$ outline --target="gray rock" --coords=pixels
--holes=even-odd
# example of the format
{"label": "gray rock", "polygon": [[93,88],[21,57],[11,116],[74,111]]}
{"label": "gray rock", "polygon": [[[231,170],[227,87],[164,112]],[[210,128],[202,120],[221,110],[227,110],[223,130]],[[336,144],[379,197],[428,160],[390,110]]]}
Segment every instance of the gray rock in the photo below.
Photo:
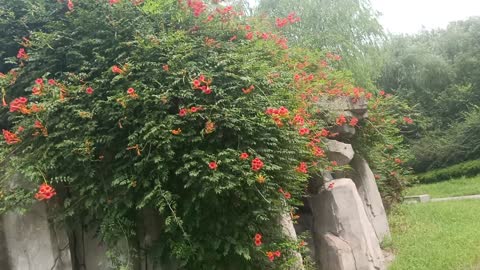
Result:
{"label": "gray rock", "polygon": [[[313,195],[309,198],[314,219],[313,231],[316,250],[316,258],[319,263],[322,263],[322,253],[329,250],[322,250],[322,247],[327,247],[333,243],[325,243],[324,235],[330,233],[336,236],[345,242],[351,248],[355,263],[355,267],[351,270],[385,270],[384,260],[380,245],[372,225],[367,216],[361,199],[355,185],[351,179],[344,178],[332,181],[325,184],[325,189],[317,195]],[[322,270],[338,270],[327,266],[322,265]],[[341,250],[346,250],[342,245]]]}
{"label": "gray rock", "polygon": [[350,144],[346,144],[335,140],[326,140],[327,153],[327,157],[332,161],[336,161],[339,166],[343,166],[349,164],[352,159],[353,159],[354,155],[354,151],[351,145]]}
{"label": "gray rock", "polygon": [[405,196],[404,198],[404,202],[408,204],[409,203],[421,203],[430,202],[431,200],[431,199],[430,195],[426,194],[422,194],[424,195]]}
{"label": "gray rock", "polygon": [[0,217],[0,264],[5,270],[11,269],[9,265],[8,251],[7,247],[7,243],[5,239],[3,224],[3,219],[1,215]]}
{"label": "gray rock", "polygon": [[300,213],[300,217],[294,225],[295,230],[297,234],[298,235],[303,234],[305,235],[306,249],[307,247],[309,251],[309,255],[313,260],[315,257],[315,249],[314,242],[312,237],[312,233],[313,217],[311,213]]}
{"label": "gray rock", "polygon": [[328,130],[332,133],[337,133],[339,134],[337,138],[336,136],[337,139],[348,139],[353,138],[356,133],[356,128],[346,124],[341,126],[336,125]]}
{"label": "gray rock", "polygon": [[[297,235],[291,218],[289,214],[284,214],[279,218],[279,222],[282,228],[283,234],[287,236],[290,239],[296,241],[297,239]],[[296,251],[293,251],[293,256],[295,260],[292,263],[292,265],[290,269],[295,270],[302,270],[304,269],[303,265],[303,261],[302,257],[300,253]]]}
{"label": "gray rock", "polygon": [[352,170],[352,179],[356,186],[365,208],[367,216],[371,223],[380,242],[382,242],[385,238],[390,236],[390,232],[386,212],[376,182],[374,175],[365,159],[356,154],[351,163]]}
{"label": "gray rock", "polygon": [[320,248],[322,251],[320,255],[320,258],[322,269],[335,270],[350,270],[357,269],[355,263],[355,259],[353,255],[352,250],[347,242],[336,236],[331,233],[327,233],[322,235],[322,239]]}
{"label": "gray rock", "polygon": [[42,269],[65,270],[72,270],[72,266],[68,238],[66,232],[62,227],[49,224],[47,217],[47,210],[44,202],[38,202],[33,205],[31,209],[24,214],[9,212],[2,217],[3,223],[3,232],[5,240],[4,249],[7,253],[9,269],[4,264],[0,269],[11,270],[37,270]]}
{"label": "gray rock", "polygon": [[347,117],[356,117],[362,119],[368,117],[367,110],[368,112],[367,100],[363,97],[356,100],[350,97],[337,97],[330,98],[332,97],[326,97],[322,99],[318,102],[318,106],[324,110],[338,115],[342,114]]}

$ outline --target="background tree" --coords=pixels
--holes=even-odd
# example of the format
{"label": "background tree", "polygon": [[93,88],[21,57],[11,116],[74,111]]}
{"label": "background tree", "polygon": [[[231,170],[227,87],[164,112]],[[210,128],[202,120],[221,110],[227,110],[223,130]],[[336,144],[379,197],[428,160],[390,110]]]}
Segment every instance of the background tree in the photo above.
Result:
{"label": "background tree", "polygon": [[292,27],[286,27],[281,30],[289,36],[290,40],[300,46],[320,49],[324,51],[339,54],[343,59],[341,66],[351,71],[353,76],[360,85],[367,87],[372,87],[371,80],[379,75],[379,71],[382,61],[382,57],[379,49],[385,37],[383,30],[378,21],[378,13],[374,11],[368,0],[309,0],[300,2],[288,0],[259,0],[256,12],[262,14],[267,14],[275,18],[285,17],[293,11],[301,19],[299,23]]}
{"label": "background tree", "polygon": [[480,17],[473,17],[467,20],[450,23],[446,29],[442,30],[424,31],[416,35],[408,35],[392,36],[385,45],[386,57],[382,75],[378,82],[383,88],[393,91],[421,112],[424,118],[423,132],[413,138],[414,150],[416,161],[413,165],[419,171],[440,167],[479,157],[476,147],[470,147],[472,143],[477,141],[478,134],[473,129],[471,124],[478,115],[478,110],[476,106],[480,105],[480,38]]}

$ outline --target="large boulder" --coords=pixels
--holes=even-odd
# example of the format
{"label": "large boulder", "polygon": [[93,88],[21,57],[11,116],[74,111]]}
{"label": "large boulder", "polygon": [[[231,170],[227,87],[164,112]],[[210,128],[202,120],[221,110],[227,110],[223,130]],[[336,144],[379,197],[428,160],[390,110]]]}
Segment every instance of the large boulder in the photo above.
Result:
{"label": "large boulder", "polygon": [[347,117],[355,117],[361,119],[368,117],[368,111],[367,100],[363,97],[358,98],[354,98],[347,96],[340,97],[337,96],[333,97],[326,97],[318,101],[318,106],[325,111],[327,111],[336,115],[343,115]]}
{"label": "large boulder", "polygon": [[321,236],[322,240],[320,246],[320,250],[323,250],[320,254],[320,258],[322,265],[322,269],[337,270],[349,270],[356,269],[355,263],[355,259],[353,255],[351,247],[342,239],[336,236],[331,233],[327,233]]}
{"label": "large boulder", "polygon": [[[284,214],[280,216],[279,220],[280,226],[281,224],[283,234],[289,238],[290,240],[297,241],[297,235],[294,226],[293,222],[289,214]],[[302,257],[300,253],[296,251],[293,251],[293,255],[295,259],[296,260],[292,262],[292,265],[290,269],[295,270],[302,270],[304,269],[303,265],[303,261]]]}
{"label": "large boulder", "polygon": [[366,211],[367,216],[371,223],[380,242],[384,240],[385,238],[390,236],[390,233],[387,216],[384,207],[381,196],[378,189],[374,175],[365,159],[358,155],[355,156],[350,164],[353,170],[351,177],[355,184]]}
{"label": "large boulder", "polygon": [[[385,269],[384,260],[380,245],[372,225],[368,218],[362,201],[358,193],[356,186],[352,180],[344,178],[331,181],[325,184],[325,189],[318,194],[310,196],[310,202],[312,211],[314,218],[313,231],[316,250],[316,259],[322,270],[338,270],[343,268],[328,268],[333,266],[323,261],[325,258],[323,253],[333,252],[325,248],[333,246],[332,241],[328,242],[324,235],[330,233],[342,240],[350,247],[355,264],[351,270],[381,270]],[[345,250],[344,245],[337,249]]]}
{"label": "large boulder", "polygon": [[44,202],[37,202],[32,206],[30,210],[23,214],[19,214],[14,212],[9,212],[3,215],[2,219],[3,223],[1,227],[4,239],[2,251],[8,253],[2,255],[3,260],[8,260],[7,264],[1,266],[0,269],[11,270],[36,270],[41,269],[64,270],[71,270],[72,268],[68,237],[66,232],[62,227],[57,224],[49,224],[46,206]]}
{"label": "large boulder", "polygon": [[337,163],[340,166],[348,165],[353,158],[355,153],[351,145],[350,144],[346,144],[335,140],[326,140],[327,156],[329,160],[337,162]]}

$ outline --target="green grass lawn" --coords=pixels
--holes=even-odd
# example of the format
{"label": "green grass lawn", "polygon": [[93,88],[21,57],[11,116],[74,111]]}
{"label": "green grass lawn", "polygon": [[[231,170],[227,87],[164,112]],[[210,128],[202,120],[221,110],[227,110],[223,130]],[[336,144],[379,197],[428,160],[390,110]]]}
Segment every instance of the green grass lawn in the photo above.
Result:
{"label": "green grass lawn", "polygon": [[406,205],[400,205],[389,218],[392,231],[392,244],[397,257],[388,270],[467,270],[480,269],[480,200],[466,200],[462,201],[454,201]]}
{"label": "green grass lawn", "polygon": [[407,196],[414,195],[428,194],[434,198],[448,197],[468,195],[480,194],[480,176],[470,178],[460,178],[436,183],[428,184],[424,184],[416,185],[412,187],[407,189],[406,194]]}

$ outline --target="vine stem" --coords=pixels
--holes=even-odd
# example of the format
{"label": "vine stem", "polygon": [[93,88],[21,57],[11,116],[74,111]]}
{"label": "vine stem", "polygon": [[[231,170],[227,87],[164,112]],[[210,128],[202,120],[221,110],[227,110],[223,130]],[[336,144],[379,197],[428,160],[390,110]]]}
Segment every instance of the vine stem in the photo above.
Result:
{"label": "vine stem", "polygon": [[184,229],[177,216],[168,199],[167,199],[163,193],[161,193],[162,196],[166,202],[175,220],[175,221],[182,231],[184,235],[184,236],[188,242],[191,247],[192,245],[188,236],[188,235]]}

